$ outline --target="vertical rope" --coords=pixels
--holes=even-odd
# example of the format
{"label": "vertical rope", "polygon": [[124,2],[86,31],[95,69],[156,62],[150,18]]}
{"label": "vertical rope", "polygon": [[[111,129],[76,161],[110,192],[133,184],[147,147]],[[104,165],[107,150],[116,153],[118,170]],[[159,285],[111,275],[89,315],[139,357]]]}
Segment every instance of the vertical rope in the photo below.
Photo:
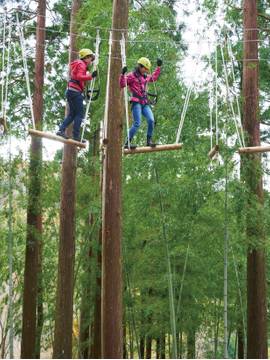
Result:
{"label": "vertical rope", "polygon": [[11,136],[9,136],[9,181],[8,204],[8,265],[9,269],[8,292],[8,317],[9,339],[9,354],[10,359],[14,359],[14,333],[13,322],[14,324],[13,317],[13,231],[12,224],[13,218],[12,197],[12,173],[11,142]]}
{"label": "vertical rope", "polygon": [[108,66],[107,78],[106,91],[105,105],[104,120],[104,132],[103,139],[107,140],[107,133],[108,119],[108,115],[109,97],[109,90],[110,82],[111,64],[112,45],[112,31],[110,31],[109,40],[109,47]]}
{"label": "vertical rope", "polygon": [[231,109],[236,130],[238,139],[239,142],[241,147],[243,147],[243,145],[241,137],[239,131],[238,126],[234,109],[233,103],[230,96],[229,89],[229,85],[227,68],[225,63],[224,54],[222,46],[220,46],[221,52],[222,60],[224,71],[226,84],[227,98],[228,101],[231,108]]}
{"label": "vertical rope", "polygon": [[218,119],[218,52],[218,45],[216,46],[215,55],[215,112],[216,130],[216,145],[218,145],[219,140],[219,136]]}
{"label": "vertical rope", "polygon": [[26,80],[28,99],[31,113],[32,121],[32,125],[34,130],[35,128],[35,121],[33,107],[31,93],[30,83],[29,74],[28,70],[26,53],[25,48],[25,42],[24,37],[23,30],[19,21],[19,17],[17,12],[16,14],[16,17],[17,25],[20,41],[22,53],[23,62],[24,70]]}
{"label": "vertical rope", "polygon": [[213,146],[213,96],[212,91],[210,91],[209,102],[209,111],[210,115],[209,113],[210,121],[210,150],[212,150]]}
{"label": "vertical rope", "polygon": [[[228,39],[227,43],[228,53],[230,57],[231,61],[232,69],[233,80],[234,84],[236,83],[235,72],[234,64],[235,58],[233,54],[231,43],[229,39]],[[239,100],[237,95],[235,95],[236,102],[237,106],[238,117],[239,121],[239,125],[241,133],[242,141],[242,142],[245,147],[245,139],[244,134],[243,127],[241,119],[241,113],[240,109]]]}
{"label": "vertical rope", "polygon": [[5,121],[7,112],[7,104],[8,88],[8,84],[10,72],[11,67],[10,64],[10,56],[11,40],[11,36],[12,26],[11,21],[9,25],[8,36],[8,41],[7,60],[7,66],[5,84],[5,93],[3,107],[3,113],[2,111],[4,121]]}
{"label": "vertical rope", "polygon": [[[190,98],[192,90],[194,86],[194,83],[192,82],[187,91],[183,108],[180,120],[179,125],[176,136],[176,144],[178,144],[180,139],[181,134],[184,123],[187,110],[189,103]],[[201,56],[201,52],[200,52],[197,58],[196,63],[196,69],[194,77],[196,78],[197,74],[197,70],[199,61]]]}
{"label": "vertical rope", "polygon": [[2,63],[1,82],[2,83],[1,90],[1,113],[3,117],[4,109],[4,93],[5,75],[5,71],[4,73],[5,65],[5,60],[6,42],[6,28],[7,16],[6,11],[5,11],[3,23],[3,42],[2,59]]}
{"label": "vertical rope", "polygon": [[[228,157],[226,153],[225,166],[225,193],[224,216],[224,358],[227,359],[228,357],[228,244],[229,240],[228,231]],[[227,123],[226,126],[226,146],[228,146]]]}
{"label": "vertical rope", "polygon": [[[84,136],[86,125],[87,118],[90,110],[91,102],[92,104],[93,93],[95,86],[96,78],[95,78],[91,81],[90,90],[90,97],[87,103],[85,114],[83,122],[84,122],[83,128],[81,136],[81,141],[82,141]],[[95,59],[93,69],[94,71],[98,69],[99,59],[99,48],[101,40],[100,36],[99,29],[97,31],[95,47]],[[91,116],[89,119],[89,128],[91,124]]]}
{"label": "vertical rope", "polygon": [[[126,75],[124,75],[125,79],[124,96],[125,109],[126,125],[127,136],[128,148],[130,149],[129,129],[129,123],[128,104],[128,100],[127,83],[127,79]],[[125,40],[125,36],[123,32],[122,34],[122,38],[120,41],[121,53],[122,65],[122,69],[125,65],[126,67],[126,55]]]}

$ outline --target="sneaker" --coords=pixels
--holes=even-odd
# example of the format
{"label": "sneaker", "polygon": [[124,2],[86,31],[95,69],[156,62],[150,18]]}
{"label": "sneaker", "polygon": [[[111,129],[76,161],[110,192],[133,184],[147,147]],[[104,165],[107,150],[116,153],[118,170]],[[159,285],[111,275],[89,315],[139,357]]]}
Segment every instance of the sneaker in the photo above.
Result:
{"label": "sneaker", "polygon": [[124,149],[136,149],[137,145],[129,143],[128,145],[128,141],[127,141],[124,146]]}
{"label": "sneaker", "polygon": [[65,131],[64,131],[58,130],[60,131],[57,131],[56,135],[62,137],[66,139],[68,139],[68,137],[65,133]]}
{"label": "sneaker", "polygon": [[73,136],[72,140],[73,139],[75,141],[77,141],[83,143],[83,144],[87,142],[85,139],[81,139],[80,137]]}
{"label": "sneaker", "polygon": [[148,136],[147,139],[147,146],[153,147],[157,147],[155,146],[158,145],[152,142],[152,138]]}

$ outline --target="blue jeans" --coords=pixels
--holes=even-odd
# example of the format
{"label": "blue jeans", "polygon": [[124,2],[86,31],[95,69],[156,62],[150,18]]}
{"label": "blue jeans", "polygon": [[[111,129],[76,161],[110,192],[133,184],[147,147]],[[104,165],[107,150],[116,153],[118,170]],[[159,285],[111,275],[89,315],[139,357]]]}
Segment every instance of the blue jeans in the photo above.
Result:
{"label": "blue jeans", "polygon": [[80,134],[80,128],[82,121],[84,117],[83,96],[80,92],[74,91],[68,89],[66,92],[66,96],[69,107],[69,113],[60,126],[60,131],[65,131],[65,130],[74,120],[73,131],[73,135],[74,137],[79,138]]}
{"label": "blue jeans", "polygon": [[129,138],[132,139],[137,132],[140,126],[141,122],[141,115],[142,115],[146,118],[148,125],[147,135],[148,137],[152,137],[154,126],[154,118],[152,110],[150,106],[146,104],[147,105],[143,105],[139,103],[133,103],[132,106],[133,123],[132,126],[129,131]]}

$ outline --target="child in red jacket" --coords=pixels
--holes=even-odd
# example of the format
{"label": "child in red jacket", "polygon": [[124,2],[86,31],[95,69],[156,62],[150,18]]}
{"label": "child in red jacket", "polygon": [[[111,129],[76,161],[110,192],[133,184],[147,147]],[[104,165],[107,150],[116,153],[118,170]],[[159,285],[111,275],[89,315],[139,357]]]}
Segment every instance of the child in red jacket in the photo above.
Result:
{"label": "child in red jacket", "polygon": [[70,67],[70,79],[68,82],[68,87],[66,91],[66,96],[69,107],[69,113],[60,126],[57,135],[62,137],[67,138],[65,131],[68,126],[74,121],[73,130],[73,139],[80,142],[80,127],[84,117],[83,98],[84,100],[83,93],[85,86],[85,82],[91,80],[97,76],[97,71],[95,71],[91,74],[87,74],[87,67],[95,61],[95,56],[93,52],[89,49],[83,49],[79,51],[79,59],[71,62]]}

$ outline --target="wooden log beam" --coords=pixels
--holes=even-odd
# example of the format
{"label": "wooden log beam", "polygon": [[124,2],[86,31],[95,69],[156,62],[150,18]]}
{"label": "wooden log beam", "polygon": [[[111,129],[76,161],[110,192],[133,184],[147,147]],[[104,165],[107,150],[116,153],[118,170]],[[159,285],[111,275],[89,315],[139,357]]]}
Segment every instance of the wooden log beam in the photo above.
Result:
{"label": "wooden log beam", "polygon": [[147,146],[143,147],[138,147],[135,149],[124,149],[124,153],[125,155],[132,154],[144,153],[153,152],[165,151],[172,150],[180,150],[183,146],[183,144],[168,144],[164,145],[158,145],[154,147]]}
{"label": "wooden log beam", "polygon": [[259,146],[245,147],[239,148],[238,152],[241,154],[248,153],[259,153],[270,152],[270,145],[266,146]]}
{"label": "wooden log beam", "polygon": [[35,136],[43,138],[46,138],[50,140],[61,142],[67,144],[73,145],[82,148],[86,148],[86,144],[72,139],[65,139],[62,137],[49,133],[44,132],[42,131],[31,129],[29,129],[29,133],[31,136]]}
{"label": "wooden log beam", "polygon": [[219,145],[216,145],[209,151],[208,156],[211,160],[219,151]]}

